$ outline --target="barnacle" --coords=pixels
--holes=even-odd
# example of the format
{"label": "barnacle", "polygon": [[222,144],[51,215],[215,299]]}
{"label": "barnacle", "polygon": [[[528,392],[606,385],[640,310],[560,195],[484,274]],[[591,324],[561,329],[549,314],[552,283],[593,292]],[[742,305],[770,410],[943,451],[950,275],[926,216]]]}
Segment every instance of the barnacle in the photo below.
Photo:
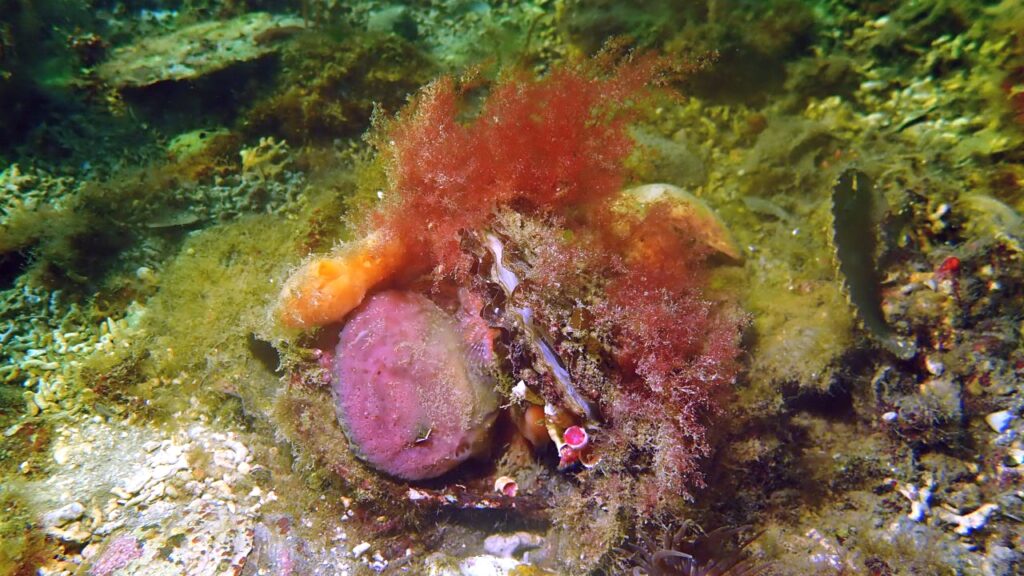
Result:
{"label": "barnacle", "polygon": [[721,527],[710,532],[690,538],[686,525],[675,530],[665,529],[660,543],[649,537],[640,537],[641,544],[627,544],[631,555],[627,563],[633,566],[629,573],[633,576],[763,576],[771,573],[772,564],[756,561],[745,554],[746,547],[760,535],[736,538],[748,527]]}

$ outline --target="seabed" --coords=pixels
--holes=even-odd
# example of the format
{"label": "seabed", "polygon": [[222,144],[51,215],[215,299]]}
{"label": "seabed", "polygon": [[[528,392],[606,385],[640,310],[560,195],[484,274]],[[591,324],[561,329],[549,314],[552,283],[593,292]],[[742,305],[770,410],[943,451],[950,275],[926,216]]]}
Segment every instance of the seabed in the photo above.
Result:
{"label": "seabed", "polygon": [[[817,574],[1010,576],[1024,571],[1024,7],[1017,1],[495,1],[0,1],[0,576],[255,575]],[[388,369],[418,363],[443,406],[383,407],[367,423],[344,411],[346,367],[370,357],[336,345],[367,306],[320,318],[289,316],[295,297],[311,310],[357,282],[365,268],[368,298],[392,290],[427,295],[429,311],[392,321],[419,334],[380,357]],[[431,416],[406,449],[440,442],[455,405],[471,413],[473,446],[459,445],[457,466],[438,477],[408,479],[374,458],[375,425],[421,407]],[[343,289],[303,286],[305,270],[322,257],[340,265]]]}

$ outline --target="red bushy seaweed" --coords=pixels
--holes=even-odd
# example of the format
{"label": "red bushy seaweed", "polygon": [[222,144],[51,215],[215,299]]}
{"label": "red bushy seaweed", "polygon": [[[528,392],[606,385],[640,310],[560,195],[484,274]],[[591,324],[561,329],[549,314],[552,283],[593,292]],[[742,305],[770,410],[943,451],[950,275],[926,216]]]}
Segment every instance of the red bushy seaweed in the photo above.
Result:
{"label": "red bushy seaweed", "polygon": [[[516,355],[509,365],[530,367],[538,342],[550,343],[571,375],[573,390],[598,405],[606,425],[594,436],[609,469],[636,471],[633,493],[639,513],[662,510],[702,483],[699,462],[711,452],[706,427],[738,370],[739,336],[744,320],[730,305],[712,301],[705,295],[714,230],[704,210],[682,209],[686,200],[673,197],[646,203],[622,192],[625,160],[634,147],[626,126],[636,118],[661,65],[655,58],[637,58],[604,75],[588,68],[560,68],[539,79],[514,73],[494,83],[479,110],[467,118],[465,94],[454,79],[444,77],[427,87],[383,132],[382,151],[388,163],[389,188],[384,202],[366,224],[391,239],[409,256],[403,262],[418,272],[432,268],[435,287],[468,287],[482,278],[470,278],[473,244],[463,232],[494,231],[508,249],[505,263],[522,276],[514,298],[535,316],[530,328],[517,333],[515,317],[506,318]],[[525,378],[547,401],[556,403],[567,394],[550,373],[530,369]]]}
{"label": "red bushy seaweed", "polygon": [[[686,379],[707,379],[709,374],[720,372],[732,375],[734,370],[717,370],[714,365],[726,358],[735,358],[737,350],[735,344],[719,350],[719,343],[736,341],[734,326],[725,334],[715,333],[723,327],[714,321],[718,312],[714,304],[703,297],[702,288],[706,283],[708,249],[695,241],[697,236],[677,217],[672,215],[668,204],[660,203],[651,207],[643,218],[629,222],[623,235],[635,245],[625,263],[626,271],[610,283],[606,290],[606,316],[622,336],[622,354],[653,390],[661,392],[681,376]],[[712,379],[706,384],[720,384]]]}
{"label": "red bushy seaweed", "polygon": [[[640,489],[649,492],[642,500],[654,504],[674,495],[688,493],[688,488],[702,484],[698,461],[711,452],[706,435],[707,418],[719,410],[720,400],[738,374],[739,339],[744,320],[741,314],[706,298],[703,289],[706,284],[708,248],[696,242],[693,230],[700,222],[686,222],[671,214],[669,206],[663,203],[652,206],[644,216],[629,220],[614,235],[631,242],[623,273],[610,281],[598,310],[599,318],[615,335],[620,364],[625,371],[617,404],[627,409],[615,410],[619,425],[632,436],[653,438],[656,482]],[[646,405],[645,411],[629,408]]]}
{"label": "red bushy seaweed", "polygon": [[452,78],[443,78],[430,85],[388,129],[386,153],[390,155],[390,179],[393,193],[388,203],[376,214],[376,227],[396,235],[403,243],[420,251],[417,255],[445,274],[466,272],[459,248],[460,230],[482,229],[497,207],[514,203],[520,210],[543,212],[606,199],[620,190],[623,180],[623,161],[633,148],[626,126],[635,115],[636,106],[630,106],[650,94],[644,88],[653,81],[659,66],[654,58],[639,58],[617,68],[611,75],[603,76],[581,68],[560,68],[537,80],[516,73],[497,82],[475,119],[465,123],[459,121],[463,97]]}
{"label": "red bushy seaweed", "polygon": [[[706,292],[714,250],[699,232],[708,226],[699,212],[681,210],[671,200],[652,203],[642,209],[616,209],[614,203],[589,211],[587,220],[565,235],[567,222],[548,218],[541,222],[499,217],[498,230],[510,238],[527,262],[524,286],[519,298],[536,312],[537,320],[552,334],[563,334],[562,326],[577,324],[573,333],[581,336],[574,344],[563,341],[559,353],[571,363],[576,388],[599,404],[608,424],[596,441],[613,466],[648,472],[636,475],[632,494],[635,508],[641,515],[668,509],[702,484],[701,461],[712,452],[707,432],[710,419],[717,414],[740,368],[737,360],[744,317],[727,297],[711,298]],[[613,373],[589,364],[577,351],[595,346],[587,337],[597,337],[608,357],[600,366],[615,366]],[[574,322],[573,314],[584,301],[586,312]]]}

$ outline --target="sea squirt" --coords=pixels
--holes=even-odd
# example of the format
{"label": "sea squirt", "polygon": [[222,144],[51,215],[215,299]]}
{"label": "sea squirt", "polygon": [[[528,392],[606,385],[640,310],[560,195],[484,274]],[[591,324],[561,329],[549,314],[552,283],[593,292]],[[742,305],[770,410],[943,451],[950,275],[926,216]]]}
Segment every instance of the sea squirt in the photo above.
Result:
{"label": "sea squirt", "polygon": [[498,408],[498,401],[492,382],[483,368],[470,359],[468,343],[453,318],[425,296],[406,291],[386,291],[371,296],[350,315],[341,333],[334,365],[333,390],[337,415],[357,455],[377,470],[405,480],[423,480],[440,476],[488,447],[490,430]]}

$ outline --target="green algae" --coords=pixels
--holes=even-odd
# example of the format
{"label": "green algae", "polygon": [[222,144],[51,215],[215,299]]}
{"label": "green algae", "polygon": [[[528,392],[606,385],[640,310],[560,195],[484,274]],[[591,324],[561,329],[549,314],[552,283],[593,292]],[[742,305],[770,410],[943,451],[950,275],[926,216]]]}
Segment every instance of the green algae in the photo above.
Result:
{"label": "green algae", "polygon": [[0,576],[25,576],[35,573],[35,567],[53,552],[46,544],[43,535],[36,527],[31,509],[21,492],[22,489],[11,484],[0,485],[0,548]]}
{"label": "green algae", "polygon": [[282,54],[282,80],[279,88],[258,99],[246,113],[243,122],[248,133],[262,136],[274,134],[293,142],[325,140],[362,134],[368,127],[375,107],[393,111],[403,103],[407,95],[433,78],[439,67],[414,44],[395,35],[355,34],[335,35],[322,30],[298,36]]}
{"label": "green algae", "polygon": [[[160,274],[160,288],[150,301],[139,327],[142,337],[139,345],[149,352],[144,356],[145,371],[155,376],[181,377],[186,392],[241,395],[244,387],[274,387],[277,378],[251,353],[249,339],[252,333],[263,334],[268,323],[267,308],[279,289],[274,279],[280,277],[293,252],[295,229],[266,216],[247,216],[229,224],[209,228],[184,243],[178,256]],[[163,395],[163,384],[145,388],[144,396],[157,403],[181,408],[187,397],[177,394]]]}
{"label": "green algae", "polygon": [[752,367],[752,382],[767,384],[761,394],[770,394],[772,389],[779,390],[778,383],[795,383],[801,387],[826,390],[831,385],[833,374],[838,367],[839,361],[853,342],[852,334],[853,320],[848,311],[846,301],[838,287],[833,282],[819,281],[805,283],[795,290],[785,290],[773,293],[766,299],[752,297],[749,301],[754,316],[754,329],[759,336],[758,354]]}

